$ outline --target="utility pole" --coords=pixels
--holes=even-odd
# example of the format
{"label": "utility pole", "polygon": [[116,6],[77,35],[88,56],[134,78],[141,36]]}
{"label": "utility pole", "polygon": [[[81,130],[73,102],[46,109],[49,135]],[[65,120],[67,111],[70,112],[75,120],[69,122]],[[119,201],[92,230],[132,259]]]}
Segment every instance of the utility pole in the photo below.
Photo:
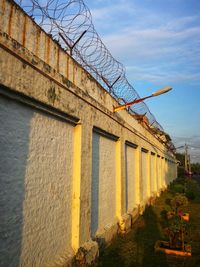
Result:
{"label": "utility pole", "polygon": [[185,172],[188,173],[188,147],[185,143]]}
{"label": "utility pole", "polygon": [[185,175],[189,176],[190,177],[192,176],[191,167],[191,163],[190,156],[188,152],[188,146],[186,143],[184,146],[180,146],[175,149],[177,149],[184,148],[185,152],[184,153],[184,162],[185,160],[184,165]]}
{"label": "utility pole", "polygon": [[191,167],[190,154],[189,157],[189,175],[191,175]]}
{"label": "utility pole", "polygon": [[190,155],[188,153],[188,146],[189,145],[185,144],[185,171],[187,176],[188,174],[190,178],[192,173],[191,172],[191,168]]}

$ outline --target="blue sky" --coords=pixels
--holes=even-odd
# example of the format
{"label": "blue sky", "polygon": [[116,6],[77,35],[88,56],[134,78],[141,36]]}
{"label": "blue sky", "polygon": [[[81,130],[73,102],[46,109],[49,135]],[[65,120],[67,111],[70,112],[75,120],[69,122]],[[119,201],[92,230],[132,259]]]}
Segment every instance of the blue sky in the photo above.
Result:
{"label": "blue sky", "polygon": [[160,88],[167,86],[173,87],[173,91],[146,102],[156,119],[171,136],[176,146],[184,145],[185,142],[193,147],[190,150],[193,162],[200,162],[200,145],[200,35],[200,1],[196,0],[110,0],[98,0],[94,1],[88,0],[84,1],[90,10],[93,18],[94,25],[102,40],[115,58],[124,64],[129,82],[130,82],[142,97]]}

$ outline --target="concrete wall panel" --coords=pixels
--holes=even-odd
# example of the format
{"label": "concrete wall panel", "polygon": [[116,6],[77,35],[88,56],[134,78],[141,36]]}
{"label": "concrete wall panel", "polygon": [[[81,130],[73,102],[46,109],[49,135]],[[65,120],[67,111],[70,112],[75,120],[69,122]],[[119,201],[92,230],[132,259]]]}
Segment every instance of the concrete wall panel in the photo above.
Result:
{"label": "concrete wall panel", "polygon": [[116,167],[115,163],[116,149],[116,144],[114,141],[97,134],[98,133],[93,133],[93,159],[92,163],[93,167],[92,178],[92,205],[91,232],[93,236],[98,230],[100,231],[108,224],[112,224],[115,222],[116,212]]}
{"label": "concrete wall panel", "polygon": [[156,167],[157,171],[157,184],[158,188],[157,186],[158,193],[161,188],[161,160],[160,156],[158,157],[157,158],[157,169]]}
{"label": "concrete wall panel", "polygon": [[[72,173],[73,143],[73,129],[74,127],[53,117],[20,104],[6,98],[0,98],[0,122],[1,128],[0,135],[0,150],[3,151],[0,158],[1,164],[1,181],[0,205],[1,213],[1,230],[4,240],[0,244],[1,255],[5,255],[0,260],[2,266],[18,266],[19,262],[23,266],[45,266],[49,263],[58,262],[67,252],[71,254],[71,201],[72,197],[71,193]],[[1,254],[4,250],[5,254]]]}
{"label": "concrete wall panel", "polygon": [[132,211],[134,207],[135,209],[136,204],[136,200],[137,196],[136,197],[137,191],[137,177],[136,163],[137,165],[136,159],[137,161],[136,155],[137,157],[136,149],[128,145],[125,145],[125,151],[126,177],[126,211]]}
{"label": "concrete wall panel", "polygon": [[155,194],[157,190],[157,184],[156,169],[156,157],[155,155],[151,155],[150,158],[150,187],[151,195]]}
{"label": "concrete wall panel", "polygon": [[148,165],[147,167],[148,161],[148,157],[147,153],[143,152],[141,154],[141,166],[142,164],[141,171],[141,198],[142,202],[146,201],[148,196]]}

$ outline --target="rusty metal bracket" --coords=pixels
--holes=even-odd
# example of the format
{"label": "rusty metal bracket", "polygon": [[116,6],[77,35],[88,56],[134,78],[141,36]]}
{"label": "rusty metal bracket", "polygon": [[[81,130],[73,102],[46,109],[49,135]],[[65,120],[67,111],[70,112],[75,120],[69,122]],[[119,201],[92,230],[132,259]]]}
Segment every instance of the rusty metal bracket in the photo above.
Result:
{"label": "rusty metal bracket", "polygon": [[120,79],[121,75],[119,76],[118,77],[111,85],[110,85],[107,80],[107,79],[102,76],[101,77],[102,79],[108,87],[109,89],[109,93],[111,93],[111,90],[115,83]]}
{"label": "rusty metal bracket", "polygon": [[87,30],[84,31],[83,32],[73,44],[72,46],[68,41],[67,38],[63,33],[59,32],[59,34],[62,39],[69,48],[70,50],[70,55],[71,57],[73,53],[73,49],[76,45],[81,39],[87,31]]}

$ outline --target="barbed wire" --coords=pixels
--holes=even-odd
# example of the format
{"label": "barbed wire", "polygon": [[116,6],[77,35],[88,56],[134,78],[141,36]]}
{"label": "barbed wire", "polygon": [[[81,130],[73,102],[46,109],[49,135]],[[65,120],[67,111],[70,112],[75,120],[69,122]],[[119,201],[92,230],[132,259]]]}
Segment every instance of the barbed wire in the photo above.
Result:
{"label": "barbed wire", "polygon": [[[46,32],[52,35],[53,38],[58,41],[63,48],[67,48],[69,53],[111,94],[120,104],[129,102],[140,97],[132,85],[127,80],[124,66],[113,57],[102,41],[95,29],[92,21],[92,17],[90,11],[83,0],[14,0],[28,15],[32,17],[39,26]],[[129,108],[129,112],[133,115],[137,115],[137,114],[146,116],[150,125],[162,131],[163,131],[163,128],[156,120],[154,116],[144,102],[142,102]]]}

